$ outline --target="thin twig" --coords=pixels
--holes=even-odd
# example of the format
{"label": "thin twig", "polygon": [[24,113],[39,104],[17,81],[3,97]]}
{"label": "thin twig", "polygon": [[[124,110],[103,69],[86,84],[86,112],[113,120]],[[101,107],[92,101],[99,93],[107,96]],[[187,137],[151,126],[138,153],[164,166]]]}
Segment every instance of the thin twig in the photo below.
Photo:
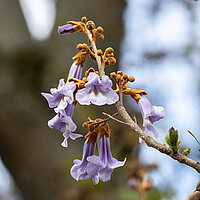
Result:
{"label": "thin twig", "polygon": [[94,40],[90,31],[86,28],[86,33],[90,42],[91,45],[94,51],[97,63],[98,68],[100,75],[100,77],[101,79],[104,74],[105,76],[105,72],[102,71],[101,57],[97,55],[97,48]]}
{"label": "thin twig", "polygon": [[117,119],[110,115],[104,112],[102,114],[107,116],[112,119],[120,123],[127,125],[130,125],[127,123]]}
{"label": "thin twig", "polygon": [[178,161],[179,162],[189,166],[193,168],[198,172],[200,173],[200,163],[193,160],[182,154],[177,153],[173,153],[172,149],[169,148],[164,144],[159,143],[145,133],[132,119],[127,112],[123,106],[121,106],[120,102],[118,102],[114,105],[116,105],[118,111],[121,116],[129,126],[130,129],[142,139],[144,140],[144,141],[148,146],[158,150],[162,153],[163,153],[169,156],[173,159]]}
{"label": "thin twig", "polygon": [[200,145],[200,143],[192,132],[188,130],[188,132],[192,135],[199,145]]}
{"label": "thin twig", "polygon": [[[103,123],[108,121],[112,119],[113,118],[107,117],[109,118],[106,118],[99,122],[95,122],[91,123],[91,125],[95,125]],[[118,115],[119,113],[120,112],[117,112],[111,116],[114,117]]]}

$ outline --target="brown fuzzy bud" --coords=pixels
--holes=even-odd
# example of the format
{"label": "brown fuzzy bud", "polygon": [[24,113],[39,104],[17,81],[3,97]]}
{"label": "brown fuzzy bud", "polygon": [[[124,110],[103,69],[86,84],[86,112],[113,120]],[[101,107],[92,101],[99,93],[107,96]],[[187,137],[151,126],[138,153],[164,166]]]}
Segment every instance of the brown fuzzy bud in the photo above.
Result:
{"label": "brown fuzzy bud", "polygon": [[128,75],[126,74],[124,74],[123,79],[126,79],[124,80],[128,79]]}
{"label": "brown fuzzy bud", "polygon": [[114,78],[117,76],[115,72],[111,72],[113,73],[110,73],[110,75],[113,79]]}
{"label": "brown fuzzy bud", "polygon": [[98,39],[103,40],[104,38],[104,34],[103,36],[102,34],[98,36]]}
{"label": "brown fuzzy bud", "polygon": [[123,76],[123,72],[121,71],[117,71],[117,74],[121,75],[122,76]]}
{"label": "brown fuzzy bud", "polygon": [[127,85],[124,85],[123,88],[123,90],[126,90],[127,89]]}
{"label": "brown fuzzy bud", "polygon": [[93,72],[95,72],[94,68],[89,68],[88,71],[88,73]]}
{"label": "brown fuzzy bud", "polygon": [[92,30],[95,28],[95,25],[93,21],[88,21],[86,24],[87,29]]}
{"label": "brown fuzzy bud", "polygon": [[112,65],[116,63],[116,59],[114,57],[110,57],[110,60],[109,58],[111,65],[112,63]]}
{"label": "brown fuzzy bud", "polygon": [[135,80],[136,79],[132,76],[131,76],[127,79],[131,82],[134,82]]}
{"label": "brown fuzzy bud", "polygon": [[121,79],[121,75],[117,74],[116,79],[118,81],[122,80]]}
{"label": "brown fuzzy bud", "polygon": [[84,128],[88,128],[88,122],[86,122],[82,124],[83,129]]}
{"label": "brown fuzzy bud", "polygon": [[98,32],[101,33],[103,32],[103,28],[99,26],[97,29]]}
{"label": "brown fuzzy bud", "polygon": [[100,56],[103,54],[102,50],[100,49],[98,50],[97,51],[97,55]]}
{"label": "brown fuzzy bud", "polygon": [[124,90],[123,93],[123,94],[127,95],[130,95],[132,90],[130,89],[132,88],[128,88]]}
{"label": "brown fuzzy bud", "polygon": [[108,59],[105,61],[105,65],[110,65],[110,61]]}
{"label": "brown fuzzy bud", "polygon": [[87,78],[85,77],[81,80],[86,83],[87,82],[88,82]]}
{"label": "brown fuzzy bud", "polygon": [[86,43],[84,43],[82,47],[83,49],[87,49],[87,47],[88,47]]}
{"label": "brown fuzzy bud", "polygon": [[81,18],[81,21],[85,23],[86,23],[87,19],[85,16]]}
{"label": "brown fuzzy bud", "polygon": [[108,54],[110,54],[114,52],[113,48],[109,47],[104,51]]}
{"label": "brown fuzzy bud", "polygon": [[84,47],[83,46],[82,44],[78,44],[76,48],[76,49],[80,50]]}
{"label": "brown fuzzy bud", "polygon": [[94,125],[90,125],[92,124],[88,125],[89,132],[90,130],[92,132],[94,129],[95,128]]}
{"label": "brown fuzzy bud", "polygon": [[107,54],[108,57],[114,57],[114,53],[109,53],[111,54]]}

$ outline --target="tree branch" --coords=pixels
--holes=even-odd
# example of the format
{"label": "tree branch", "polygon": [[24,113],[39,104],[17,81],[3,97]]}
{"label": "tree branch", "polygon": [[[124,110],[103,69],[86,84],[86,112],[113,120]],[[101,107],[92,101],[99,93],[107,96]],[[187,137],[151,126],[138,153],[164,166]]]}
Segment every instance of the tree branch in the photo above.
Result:
{"label": "tree branch", "polygon": [[116,105],[118,111],[121,116],[129,125],[130,129],[142,139],[144,140],[144,141],[148,146],[156,149],[162,153],[163,153],[169,156],[173,159],[178,161],[179,162],[189,166],[195,169],[196,171],[200,173],[200,163],[193,160],[182,154],[177,153],[173,153],[173,151],[164,144],[161,144],[156,141],[145,133],[131,118],[125,109],[124,106],[121,105],[120,102],[118,102],[114,105]]}

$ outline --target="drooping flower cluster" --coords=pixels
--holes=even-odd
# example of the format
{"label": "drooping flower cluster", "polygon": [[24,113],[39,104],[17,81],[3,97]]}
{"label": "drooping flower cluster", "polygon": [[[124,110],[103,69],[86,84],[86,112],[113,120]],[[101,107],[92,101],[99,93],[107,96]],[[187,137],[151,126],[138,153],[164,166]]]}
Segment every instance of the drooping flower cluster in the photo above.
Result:
{"label": "drooping flower cluster", "polygon": [[50,108],[54,108],[54,111],[57,113],[55,117],[48,121],[48,125],[50,128],[54,128],[62,132],[64,137],[64,140],[62,144],[63,148],[68,146],[68,142],[67,141],[69,137],[74,140],[78,138],[83,136],[81,134],[77,134],[71,133],[76,130],[76,126],[72,119],[73,112],[75,104],[74,101],[74,93],[76,90],[76,86],[74,82],[69,82],[69,79],[72,78],[80,79],[81,78],[82,70],[83,67],[81,63],[76,64],[76,61],[74,61],[69,72],[68,78],[66,84],[62,78],[59,82],[58,88],[53,88],[50,90],[51,94],[47,93],[41,93],[46,99],[48,101],[49,105]]}
{"label": "drooping flower cluster", "polygon": [[54,117],[48,121],[48,125],[50,128],[54,128],[62,132],[64,137],[64,140],[62,144],[63,148],[69,146],[67,141],[69,137],[73,140],[83,136],[80,134],[76,134],[72,133],[76,130],[76,124],[73,122],[72,117],[75,105],[75,101],[77,101],[82,105],[87,105],[91,104],[99,105],[112,104],[116,102],[119,98],[117,94],[112,89],[112,82],[108,76],[103,76],[101,81],[98,74],[93,71],[89,73],[87,78],[85,78],[87,83],[84,82],[83,88],[81,87],[77,87],[81,81],[82,68],[82,63],[76,64],[76,60],[72,65],[68,77],[66,84],[62,78],[59,82],[58,88],[53,88],[50,90],[51,94],[47,93],[40,93],[45,97],[48,102],[50,108],[54,108],[54,111],[58,114]]}
{"label": "drooping flower cluster", "polygon": [[[74,160],[74,165],[71,169],[71,173],[72,177],[78,181],[79,180],[84,180],[89,178],[92,177],[93,183],[97,184],[100,180],[104,182],[110,180],[112,171],[116,168],[124,165],[126,160],[122,161],[118,161],[117,159],[113,158],[111,153],[110,146],[110,137],[108,124],[103,122],[104,123],[98,124],[102,120],[98,119],[94,121],[97,122],[97,124],[94,129],[91,124],[93,121],[91,121],[84,123],[84,127],[88,127],[89,131],[89,132],[86,136],[87,139],[84,144],[82,161],[80,160]],[[96,147],[96,142],[97,140],[99,156],[94,155],[95,145]],[[99,133],[99,137],[98,139],[98,135]]]}

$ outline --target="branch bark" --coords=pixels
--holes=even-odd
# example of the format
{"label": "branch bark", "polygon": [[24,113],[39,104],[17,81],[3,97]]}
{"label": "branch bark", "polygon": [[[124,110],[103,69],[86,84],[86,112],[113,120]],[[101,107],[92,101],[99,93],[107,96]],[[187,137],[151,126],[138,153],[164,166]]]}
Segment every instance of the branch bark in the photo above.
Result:
{"label": "branch bark", "polygon": [[117,102],[116,105],[118,111],[121,116],[125,121],[125,122],[129,124],[130,129],[142,139],[144,140],[144,141],[148,146],[156,149],[162,153],[163,153],[169,156],[173,159],[178,161],[179,162],[189,166],[193,168],[198,172],[200,173],[200,163],[193,160],[182,154],[178,153],[173,153],[173,151],[164,144],[159,143],[149,136],[134,122],[125,109],[124,106],[121,105],[120,102]]}

